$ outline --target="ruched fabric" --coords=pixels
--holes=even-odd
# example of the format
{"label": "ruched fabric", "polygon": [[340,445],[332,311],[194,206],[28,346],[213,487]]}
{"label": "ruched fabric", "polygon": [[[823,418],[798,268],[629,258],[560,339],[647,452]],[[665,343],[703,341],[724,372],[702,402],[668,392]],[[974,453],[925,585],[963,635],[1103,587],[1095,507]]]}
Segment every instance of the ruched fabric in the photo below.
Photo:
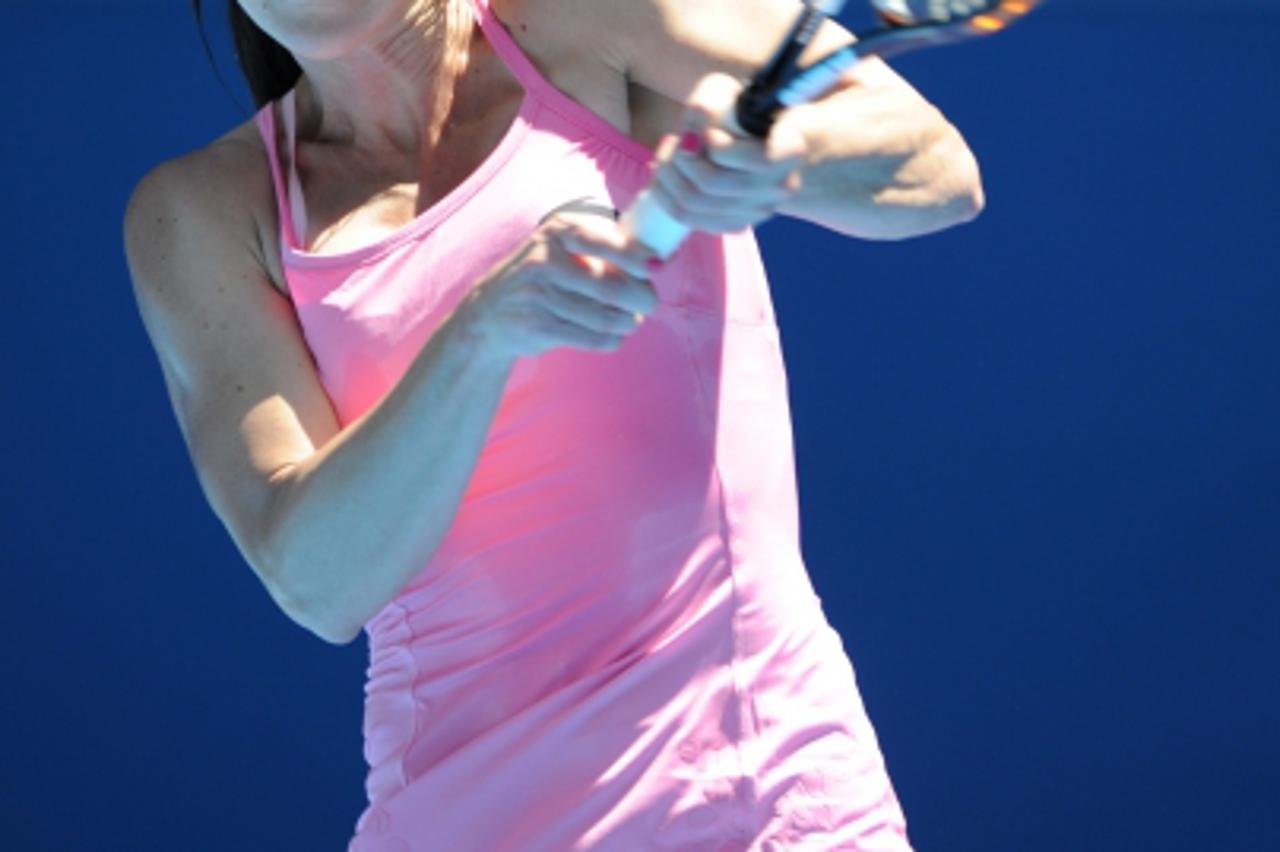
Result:
{"label": "ruched fabric", "polygon": [[[347,852],[635,850],[906,850],[906,826],[841,638],[827,620],[801,558],[788,393],[778,331],[757,243],[748,230],[725,236],[694,234],[654,279],[661,304],[615,353],[562,348],[517,361],[454,521],[440,546],[411,581],[364,626],[370,648],[363,735],[368,804],[357,821]],[[496,149],[469,178],[411,222],[370,245],[330,254],[304,251],[293,229],[304,208],[295,176],[286,175],[276,148],[276,106],[291,126],[292,93],[256,115],[275,183],[283,268],[298,317],[321,379],[343,426],[359,417],[391,389],[468,289],[523,241],[549,211],[578,198],[624,210],[653,173],[652,152],[549,84],[483,0],[471,0],[484,34],[526,90],[518,115]]]}

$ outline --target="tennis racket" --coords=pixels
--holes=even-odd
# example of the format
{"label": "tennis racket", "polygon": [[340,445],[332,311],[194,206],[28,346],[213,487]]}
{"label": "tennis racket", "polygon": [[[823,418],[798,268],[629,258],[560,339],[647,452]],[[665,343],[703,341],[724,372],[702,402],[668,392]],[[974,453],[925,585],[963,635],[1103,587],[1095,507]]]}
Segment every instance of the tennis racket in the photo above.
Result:
{"label": "tennis racket", "polygon": [[[846,0],[808,0],[773,56],[754,75],[740,94],[732,114],[723,118],[720,125],[736,135],[765,138],[781,109],[817,98],[833,85],[844,71],[859,60],[871,56],[887,57],[917,49],[953,43],[998,32],[1036,6],[1042,0],[870,0],[883,26],[872,31],[856,34],[857,41],[800,68],[796,64],[824,19],[838,14]],[[689,228],[665,212],[650,189],[644,189],[620,219],[623,229],[664,259],[670,257],[688,234]]]}

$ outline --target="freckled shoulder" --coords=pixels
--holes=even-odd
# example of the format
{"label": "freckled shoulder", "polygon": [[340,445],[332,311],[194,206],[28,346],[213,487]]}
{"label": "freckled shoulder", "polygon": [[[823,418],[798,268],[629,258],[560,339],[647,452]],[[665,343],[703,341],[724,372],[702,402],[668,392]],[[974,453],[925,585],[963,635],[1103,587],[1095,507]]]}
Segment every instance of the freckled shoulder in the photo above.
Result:
{"label": "freckled shoulder", "polygon": [[612,17],[606,4],[633,2],[637,0],[489,0],[493,11],[547,79],[567,94],[603,117],[620,130],[647,147],[654,148],[663,134],[676,126],[683,109],[681,104],[631,80],[626,65],[627,45],[621,41],[626,35],[613,32],[606,24]]}
{"label": "freckled shoulder", "polygon": [[280,255],[279,226],[274,190],[267,153],[255,122],[252,117],[206,145],[184,156],[187,167],[205,176],[210,189],[226,196],[226,204],[241,211],[244,227],[244,241],[273,287],[284,297],[291,300],[284,278]]}
{"label": "freckled shoulder", "polygon": [[599,13],[603,4],[628,0],[490,0],[491,8],[523,50],[552,84],[608,121],[625,134],[651,148],[680,115],[681,105],[633,83],[628,76],[624,58],[625,51],[618,34],[608,31],[604,24],[610,16]]}

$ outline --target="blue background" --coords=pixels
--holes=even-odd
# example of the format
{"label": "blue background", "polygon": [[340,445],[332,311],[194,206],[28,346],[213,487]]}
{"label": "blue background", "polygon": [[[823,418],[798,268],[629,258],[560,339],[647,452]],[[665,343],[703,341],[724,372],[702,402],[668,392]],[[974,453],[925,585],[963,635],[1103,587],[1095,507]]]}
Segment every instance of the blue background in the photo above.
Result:
{"label": "blue background", "polygon": [[[854,662],[918,850],[1279,850],[1280,732],[1276,673],[1280,500],[1280,298],[1272,252],[1277,241],[1280,11],[1273,2],[1057,1],[997,39],[899,59],[894,66],[963,129],[983,167],[989,206],[976,223],[899,244],[851,240],[798,221],[773,221],[761,229],[789,366],[806,564]],[[0,71],[4,78],[5,379],[3,557],[3,846],[16,850],[342,850],[365,799],[360,736],[366,640],[330,647],[278,612],[201,495],[130,291],[120,237],[124,201],[147,168],[206,143],[247,118],[209,69],[185,3],[8,1],[0,9]],[[219,25],[212,28],[224,75],[248,105]],[[870,17],[858,8],[844,17],[854,27]]]}

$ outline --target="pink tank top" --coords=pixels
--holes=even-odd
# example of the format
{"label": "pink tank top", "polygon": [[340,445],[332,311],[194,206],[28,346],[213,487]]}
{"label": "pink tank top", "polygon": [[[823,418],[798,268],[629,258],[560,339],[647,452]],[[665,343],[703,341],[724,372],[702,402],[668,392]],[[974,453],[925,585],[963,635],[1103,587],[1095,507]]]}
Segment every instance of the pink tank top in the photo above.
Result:
{"label": "pink tank top", "polygon": [[[830,627],[802,562],[786,377],[767,281],[754,236],[749,230],[726,236],[694,234],[654,279],[661,304],[616,353],[560,348],[516,363],[459,510],[443,542],[414,578],[364,626],[369,646],[363,735],[368,804],[358,819],[348,852],[552,850],[907,849],[905,823],[840,636]],[[526,90],[518,115],[492,154],[455,189],[408,224],[371,244],[328,255],[302,250],[304,205],[296,175],[281,173],[271,104],[256,114],[277,194],[282,265],[301,327],[341,424],[351,423],[389,391],[462,296],[557,207],[583,197],[622,211],[650,178],[652,152],[547,82],[483,0],[470,0],[485,36]],[[292,91],[281,100],[292,147]]]}

